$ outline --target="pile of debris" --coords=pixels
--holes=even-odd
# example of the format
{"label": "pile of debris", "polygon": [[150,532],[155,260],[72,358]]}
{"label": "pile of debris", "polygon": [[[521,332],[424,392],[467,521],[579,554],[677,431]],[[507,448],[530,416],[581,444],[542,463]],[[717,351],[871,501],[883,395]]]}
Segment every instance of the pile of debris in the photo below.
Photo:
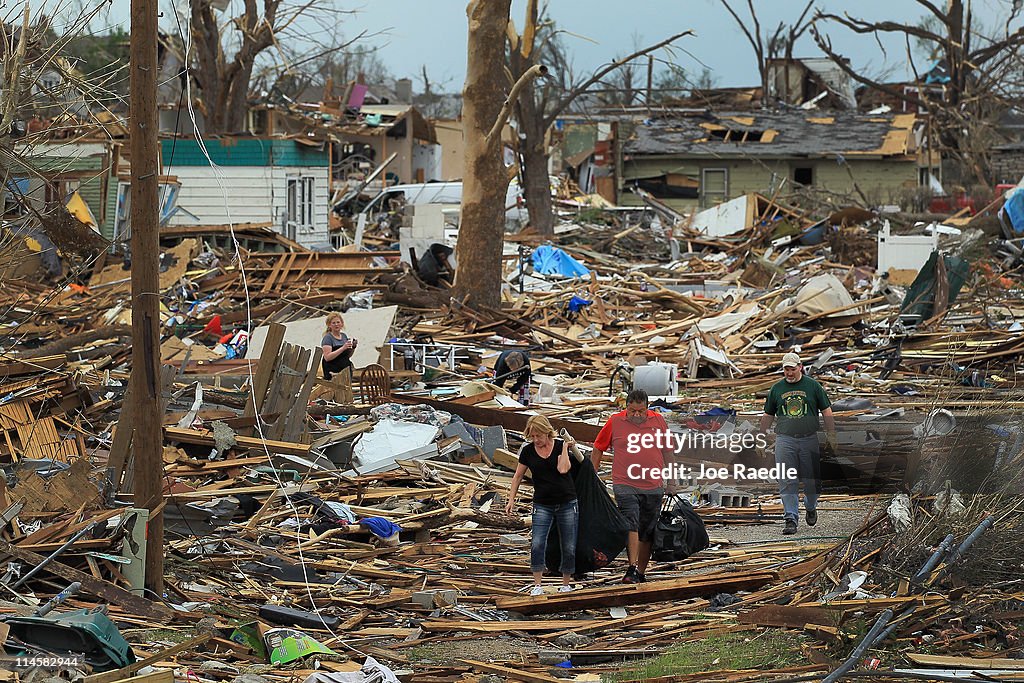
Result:
{"label": "pile of debris", "polygon": [[[1020,511],[1015,499],[991,485],[1019,470],[1024,427],[1016,422],[1015,374],[1024,348],[1017,281],[970,230],[899,236],[884,222],[876,234],[865,227],[875,216],[815,219],[777,200],[754,196],[686,218],[648,198],[646,210],[609,212],[603,227],[567,224],[549,244],[527,233],[510,238],[503,308],[473,308],[417,283],[399,262],[406,249],[315,253],[287,244],[285,252],[233,250],[222,231],[170,235],[161,277],[164,417],[164,517],[167,536],[165,595],[144,592],[146,510],[133,508],[128,272],[121,263],[96,263],[88,282],[55,293],[33,282],[11,281],[1,294],[9,310],[0,377],[1,458],[7,479],[0,490],[3,614],[7,650],[29,657],[66,656],[105,683],[162,668],[183,679],[248,681],[247,677],[409,681],[554,680],[554,668],[584,681],[706,637],[757,637],[771,629],[790,629],[800,638],[802,663],[768,672],[693,672],[690,680],[746,680],[826,674],[871,647],[881,668],[1016,669]],[[738,540],[754,525],[777,524],[782,511],[772,487],[737,491],[718,486],[688,490],[711,533],[711,547],[684,560],[655,564],[642,585],[621,585],[616,562],[591,571],[582,590],[527,597],[529,508],[501,515],[528,415],[539,411],[587,445],[628,388],[647,388],[675,432],[752,433],[784,353],[797,350],[834,399],[841,445],[826,508],[855,522],[828,538]],[[361,340],[354,377],[324,381],[318,375],[324,317],[344,300],[346,330]],[[501,348],[529,350],[533,379],[530,406],[488,381]],[[913,498],[876,493],[881,479],[897,488],[923,482]],[[264,239],[258,226],[249,226],[248,239]],[[970,447],[971,468],[957,460]],[[942,657],[922,650],[941,643]]]}

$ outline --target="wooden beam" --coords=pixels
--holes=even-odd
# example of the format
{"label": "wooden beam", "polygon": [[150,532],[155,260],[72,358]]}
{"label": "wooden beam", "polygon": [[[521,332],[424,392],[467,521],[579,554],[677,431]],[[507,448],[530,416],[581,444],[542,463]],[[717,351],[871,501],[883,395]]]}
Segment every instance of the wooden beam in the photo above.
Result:
{"label": "wooden beam", "polygon": [[[522,431],[531,415],[499,409],[468,405],[416,396],[406,396],[399,394],[392,394],[391,401],[412,405],[423,404],[458,415],[471,424],[487,426],[500,425],[507,429]],[[556,430],[564,428],[579,442],[594,443],[603,425],[594,425],[580,421],[552,417],[548,419]]]}
{"label": "wooden beam", "polygon": [[671,600],[680,600],[726,592],[731,593],[742,590],[754,590],[778,579],[774,572],[751,572],[744,574],[730,575],[714,574],[629,585],[616,585],[552,595],[498,598],[497,608],[530,614],[577,611],[585,609],[642,604]]}
{"label": "wooden beam", "polygon": [[201,645],[211,638],[211,634],[205,634],[160,651],[125,667],[110,671],[85,676],[81,683],[113,683],[128,680],[150,683],[163,683],[163,679],[150,678],[163,673],[171,674],[171,682],[173,683],[173,671],[169,670],[155,674],[135,677],[135,673],[145,667],[164,660],[182,652],[188,651]]}
{"label": "wooden beam", "polygon": [[937,666],[945,668],[958,668],[974,670],[993,669],[1002,669],[1019,670],[1024,669],[1024,661],[1019,659],[1003,658],[989,658],[961,657],[912,653],[906,653],[906,657],[916,664],[928,666]]}
{"label": "wooden beam", "polygon": [[270,383],[276,369],[286,329],[285,325],[278,323],[271,323],[269,327],[253,382],[253,386],[250,387],[250,399],[246,406],[244,417],[250,417],[258,415],[262,410]]}
{"label": "wooden beam", "polygon": [[12,376],[37,373],[43,370],[53,370],[66,364],[68,358],[63,354],[44,356],[20,360],[5,358],[0,361],[0,381]]}
{"label": "wooden beam", "polygon": [[[258,438],[236,435],[236,442],[239,447],[245,449],[256,449],[262,451],[265,445],[269,452],[303,456],[308,456],[310,451],[310,445],[285,441],[263,440]],[[193,430],[174,427],[164,427],[165,440],[212,446],[216,443],[211,432]]]}
{"label": "wooden beam", "polygon": [[[58,559],[45,566],[43,571],[60,577],[70,582],[81,582],[83,591],[125,608],[139,616],[163,623],[171,621],[176,613],[171,609],[134,594],[108,582],[99,580],[90,575],[61,563]],[[45,560],[44,556],[13,545],[0,539],[0,553],[17,558],[36,567]]]}
{"label": "wooden beam", "polygon": [[539,674],[518,669],[511,668],[474,660],[466,659],[459,659],[460,662],[469,666],[474,669],[502,676],[508,680],[521,681],[528,683],[560,683],[564,679],[559,679],[543,674]]}
{"label": "wooden beam", "polygon": [[830,626],[836,625],[841,618],[843,614],[821,608],[801,606],[783,605],[776,605],[768,604],[738,615],[738,622],[766,626],[774,626],[796,628],[803,628],[807,624]]}

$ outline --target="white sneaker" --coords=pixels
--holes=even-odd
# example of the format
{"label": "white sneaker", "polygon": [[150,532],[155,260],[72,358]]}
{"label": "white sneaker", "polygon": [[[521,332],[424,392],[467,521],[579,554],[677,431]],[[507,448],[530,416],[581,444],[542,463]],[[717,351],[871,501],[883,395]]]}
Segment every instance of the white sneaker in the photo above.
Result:
{"label": "white sneaker", "polygon": [[571,592],[575,590],[575,585],[563,585],[558,588],[558,593],[566,593]]}
{"label": "white sneaker", "polygon": [[543,586],[538,585],[534,585],[531,589],[529,593],[530,596],[539,596],[544,594]]}

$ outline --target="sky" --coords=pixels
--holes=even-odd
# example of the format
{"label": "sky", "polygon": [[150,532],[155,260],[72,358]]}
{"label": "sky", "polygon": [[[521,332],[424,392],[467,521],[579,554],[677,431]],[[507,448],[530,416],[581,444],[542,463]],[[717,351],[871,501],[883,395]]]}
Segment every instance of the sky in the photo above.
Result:
{"label": "sky", "polygon": [[[679,39],[672,54],[661,50],[655,58],[673,61],[695,77],[708,67],[719,86],[757,85],[758,78],[752,50],[739,28],[717,0],[549,0],[549,13],[559,27],[571,32],[564,37],[578,75],[590,73],[614,58],[682,31],[692,30],[696,35]],[[394,77],[413,77],[415,90],[421,89],[420,68],[424,63],[435,90],[460,92],[465,77],[467,33],[466,2],[462,0],[318,0],[318,5],[353,11],[340,16],[334,30],[350,38],[364,31],[369,35],[358,44],[375,49]],[[851,58],[858,71],[876,75],[888,69],[893,80],[905,78],[906,45],[896,38],[883,41],[884,52],[874,40],[833,25],[828,32],[837,51]],[[847,12],[864,19],[916,22],[925,12],[914,0],[817,0],[817,8],[840,14]],[[805,5],[805,0],[753,0],[765,31],[783,21],[794,21]],[[1005,17],[1013,0],[973,0],[974,14],[987,26],[994,26],[999,17]],[[129,0],[108,0],[110,9],[94,26],[119,24],[127,28]],[[797,56],[816,56],[820,54],[808,34],[798,43]],[[522,27],[526,0],[513,0],[512,18],[518,28]],[[168,0],[162,0],[162,29],[174,31]],[[741,16],[745,16],[745,0],[730,0]],[[231,0],[232,8],[241,6],[242,0]],[[178,0],[178,7],[187,7],[187,0]]]}

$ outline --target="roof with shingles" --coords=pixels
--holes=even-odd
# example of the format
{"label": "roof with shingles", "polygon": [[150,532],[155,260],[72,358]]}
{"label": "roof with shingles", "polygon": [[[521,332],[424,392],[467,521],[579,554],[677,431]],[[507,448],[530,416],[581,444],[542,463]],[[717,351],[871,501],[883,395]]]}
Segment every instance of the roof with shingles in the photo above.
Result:
{"label": "roof with shingles", "polygon": [[767,158],[826,157],[858,155],[883,157],[902,156],[914,153],[914,125],[917,118],[912,114],[866,114],[836,111],[789,111],[689,112],[683,115],[672,114],[637,122],[631,136],[624,143],[623,153],[633,156],[664,155],[669,156]]}

